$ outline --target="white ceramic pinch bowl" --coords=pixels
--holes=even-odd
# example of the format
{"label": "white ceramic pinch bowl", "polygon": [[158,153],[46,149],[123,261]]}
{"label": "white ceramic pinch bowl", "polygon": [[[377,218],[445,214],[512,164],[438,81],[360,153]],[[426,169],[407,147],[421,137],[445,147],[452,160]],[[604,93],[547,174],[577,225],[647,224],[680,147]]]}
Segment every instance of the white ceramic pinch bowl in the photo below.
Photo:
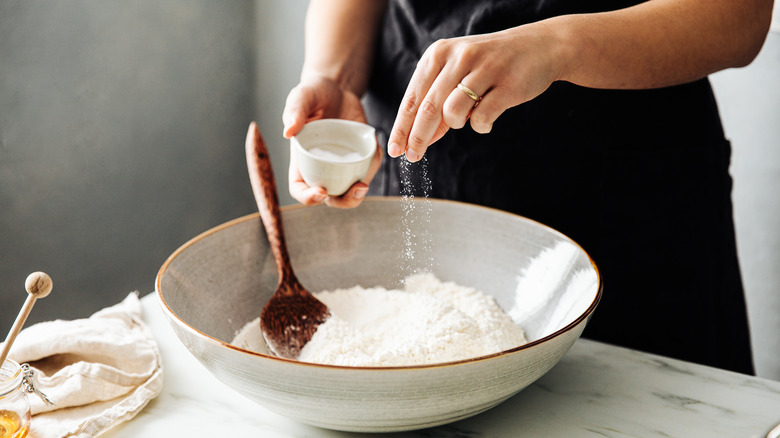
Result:
{"label": "white ceramic pinch bowl", "polygon": [[306,185],[324,187],[330,196],[338,196],[343,194],[356,182],[363,180],[366,176],[377,147],[375,129],[369,125],[352,121],[336,119],[321,119],[307,123],[297,135],[291,138],[292,152]]}
{"label": "white ceramic pinch bowl", "polygon": [[[492,209],[448,201],[411,200],[414,210],[427,217],[413,231],[428,234],[429,252],[419,256],[433,260],[432,272],[441,280],[476,288],[492,296],[525,329],[529,343],[492,355],[460,361],[423,366],[364,368],[309,364],[242,349],[229,344],[244,325],[256,318],[278,285],[274,261],[258,215],[244,216],[205,232],[177,249],[162,266],[156,278],[156,288],[164,313],[180,340],[219,380],[269,410],[311,425],[346,431],[379,432],[419,429],[459,420],[487,410],[521,391],[552,368],[579,337],[601,297],[602,282],[595,264],[580,246],[555,230],[525,218]],[[325,207],[285,207],[282,213],[291,260],[301,283],[313,292],[351,286],[398,288],[406,275],[402,221],[406,206],[397,198],[368,198],[358,208],[344,210]]]}

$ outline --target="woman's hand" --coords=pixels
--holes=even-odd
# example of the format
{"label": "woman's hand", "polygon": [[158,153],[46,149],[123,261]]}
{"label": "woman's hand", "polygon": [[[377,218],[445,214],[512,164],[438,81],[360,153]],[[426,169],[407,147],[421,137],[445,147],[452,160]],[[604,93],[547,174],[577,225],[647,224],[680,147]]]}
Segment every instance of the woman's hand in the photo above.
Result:
{"label": "woman's hand", "polygon": [[[327,78],[318,76],[305,79],[289,93],[283,113],[284,137],[289,139],[300,131],[308,121],[326,118],[338,118],[366,123],[366,118],[359,98],[354,94],[339,87],[337,83]],[[306,184],[299,171],[292,152],[288,176],[289,190],[292,197],[305,205],[314,205],[324,202],[331,207],[348,208],[355,207],[361,203],[368,190],[368,185],[379,169],[383,153],[378,144],[366,178],[362,181],[356,183],[345,193],[338,197],[329,197],[323,187],[311,187]]]}
{"label": "woman's hand", "polygon": [[394,157],[406,154],[408,161],[418,161],[432,143],[439,139],[451,128],[460,129],[469,119],[473,129],[480,133],[489,133],[496,119],[507,109],[534,98],[548,88],[557,77],[555,47],[545,28],[545,23],[541,22],[489,34],[462,37],[437,41],[428,48],[417,65],[399,109],[389,140],[388,154]]}
{"label": "woman's hand", "polygon": [[[408,85],[388,141],[388,153],[392,156],[406,155],[411,162],[419,160],[430,145],[450,129],[463,127],[468,119],[476,132],[487,133],[502,111],[536,97],[558,79],[586,87],[612,89],[641,89],[671,86],[697,80],[722,69],[747,65],[755,58],[765,40],[771,20],[773,0],[720,0],[712,2],[693,0],[655,0],[618,10],[598,13],[564,15],[494,33],[437,41],[424,53]],[[476,99],[469,96],[468,90],[474,91]],[[467,91],[457,88],[459,83],[466,87]]]}

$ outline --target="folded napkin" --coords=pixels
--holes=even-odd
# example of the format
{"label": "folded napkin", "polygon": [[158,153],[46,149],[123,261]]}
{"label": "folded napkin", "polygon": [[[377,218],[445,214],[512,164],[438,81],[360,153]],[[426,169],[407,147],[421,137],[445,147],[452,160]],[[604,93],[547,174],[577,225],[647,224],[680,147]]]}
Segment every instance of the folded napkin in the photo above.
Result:
{"label": "folded napkin", "polygon": [[135,416],[148,402],[159,394],[162,388],[162,362],[156,342],[142,318],[141,304],[136,293],[132,293],[120,303],[102,310],[88,318],[70,321],[58,320],[36,324],[25,329],[18,336],[8,356],[19,363],[28,363],[35,371],[37,388],[55,404],[49,407],[35,394],[28,394],[33,415],[30,433],[31,438],[73,437],[95,437],[114,426]]}

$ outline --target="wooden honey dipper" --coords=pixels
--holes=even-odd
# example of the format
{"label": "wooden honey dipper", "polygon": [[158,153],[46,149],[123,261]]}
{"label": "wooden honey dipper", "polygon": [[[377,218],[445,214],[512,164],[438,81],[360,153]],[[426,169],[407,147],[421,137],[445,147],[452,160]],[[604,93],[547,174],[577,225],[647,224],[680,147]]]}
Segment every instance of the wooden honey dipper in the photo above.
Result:
{"label": "wooden honey dipper", "polygon": [[33,272],[27,278],[25,282],[25,288],[28,293],[28,296],[13,325],[3,345],[2,353],[0,351],[0,366],[4,363],[10,349],[31,311],[37,299],[47,297],[52,290],[53,284],[51,278],[46,274],[42,272]]}

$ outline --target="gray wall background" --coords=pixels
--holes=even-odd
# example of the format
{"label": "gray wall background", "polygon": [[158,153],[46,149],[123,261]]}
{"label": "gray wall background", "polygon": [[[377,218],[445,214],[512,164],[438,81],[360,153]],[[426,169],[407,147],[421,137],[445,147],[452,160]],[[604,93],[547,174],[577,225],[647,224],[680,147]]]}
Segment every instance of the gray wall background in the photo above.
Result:
{"label": "gray wall background", "polygon": [[[256,210],[244,167],[243,143],[249,120],[257,120],[272,153],[282,204],[292,204],[286,185],[288,142],[281,137],[281,113],[288,90],[297,83],[303,52],[302,24],[307,1],[239,0],[216,1],[202,0],[68,0],[0,0],[0,335],[4,338],[25,298],[23,283],[28,273],[41,269],[54,277],[54,293],[36,304],[28,324],[43,320],[80,318],[119,301],[131,291],[152,292],[155,274],[167,256],[187,240],[215,225]],[[721,72],[712,76],[728,136],[733,144],[734,199],[739,247],[759,375],[780,380],[780,143],[780,30],[776,26],[756,62],[745,68]]]}
{"label": "gray wall background", "polygon": [[53,294],[37,303],[29,322],[55,318],[71,319],[88,315],[136,290],[146,294],[154,289],[155,274],[167,256],[188,239],[217,224],[255,210],[247,180],[243,149],[246,127],[262,103],[255,100],[257,40],[254,1],[164,0],[121,1],[117,0],[0,0],[0,330],[6,333],[25,298],[24,281],[29,271],[44,270],[55,280]]}

